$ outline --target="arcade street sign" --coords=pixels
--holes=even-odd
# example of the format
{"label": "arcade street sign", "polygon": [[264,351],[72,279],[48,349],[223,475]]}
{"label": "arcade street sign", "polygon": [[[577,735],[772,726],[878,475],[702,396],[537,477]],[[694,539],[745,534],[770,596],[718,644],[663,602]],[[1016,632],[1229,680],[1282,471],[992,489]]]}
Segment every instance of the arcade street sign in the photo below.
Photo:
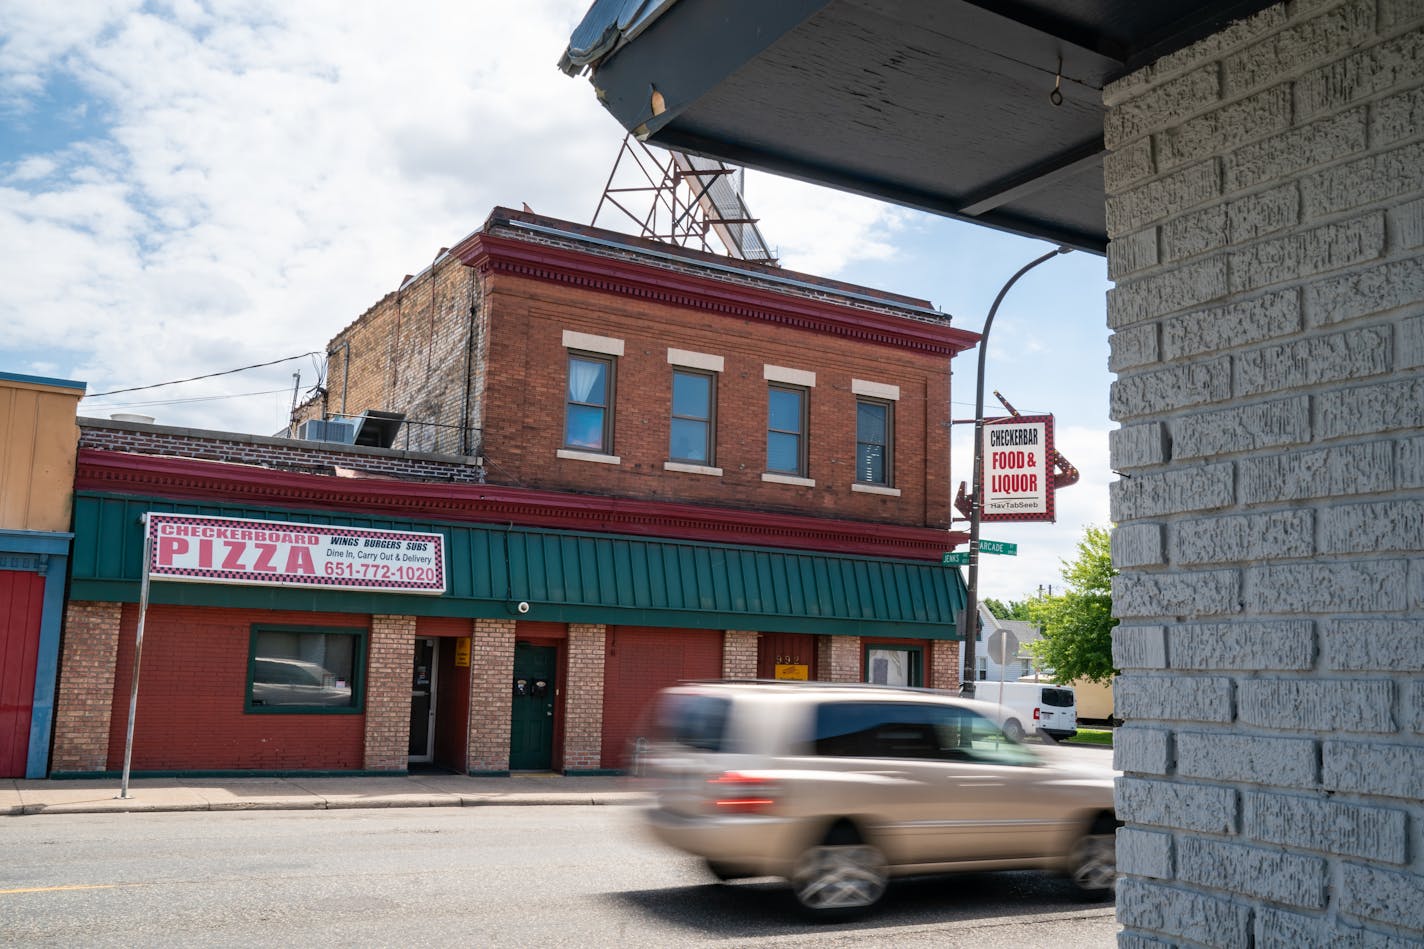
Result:
{"label": "arcade street sign", "polygon": [[[979,550],[981,554],[991,554],[1017,556],[1017,545],[1013,543],[984,540],[980,539],[979,544]],[[964,566],[969,564],[969,554],[966,550],[958,552],[945,552],[942,556],[942,565],[949,566]]]}

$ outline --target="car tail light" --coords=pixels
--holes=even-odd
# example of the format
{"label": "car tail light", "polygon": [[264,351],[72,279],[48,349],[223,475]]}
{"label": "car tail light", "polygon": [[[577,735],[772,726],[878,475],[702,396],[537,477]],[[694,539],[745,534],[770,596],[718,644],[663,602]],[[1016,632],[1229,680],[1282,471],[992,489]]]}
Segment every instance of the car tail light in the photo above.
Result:
{"label": "car tail light", "polygon": [[1036,721],[1040,720],[1040,707],[1035,707],[1033,711],[1033,719]]}
{"label": "car tail light", "polygon": [[711,806],[717,813],[758,813],[768,810],[776,803],[774,782],[765,778],[734,772],[726,772],[708,779],[709,791],[712,796]]}

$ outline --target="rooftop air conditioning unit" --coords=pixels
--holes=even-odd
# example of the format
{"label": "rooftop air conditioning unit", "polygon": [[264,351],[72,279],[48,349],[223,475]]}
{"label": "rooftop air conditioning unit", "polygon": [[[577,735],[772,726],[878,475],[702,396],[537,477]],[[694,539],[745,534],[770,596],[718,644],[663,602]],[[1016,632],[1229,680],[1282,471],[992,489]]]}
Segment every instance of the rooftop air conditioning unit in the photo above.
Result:
{"label": "rooftop air conditioning unit", "polygon": [[298,428],[297,437],[304,440],[332,442],[344,444],[353,444],[355,439],[355,423],[349,420],[339,419],[322,420],[312,418],[301,423]]}

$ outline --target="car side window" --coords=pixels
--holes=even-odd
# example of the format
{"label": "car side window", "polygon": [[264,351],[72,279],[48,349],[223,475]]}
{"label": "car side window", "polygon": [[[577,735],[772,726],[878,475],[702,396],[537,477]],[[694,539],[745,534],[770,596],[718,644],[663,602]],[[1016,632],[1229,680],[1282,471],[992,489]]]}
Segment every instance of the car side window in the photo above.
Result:
{"label": "car side window", "polygon": [[817,707],[813,753],[821,756],[960,761],[1015,765],[1032,764],[1036,761],[1031,752],[1009,741],[993,722],[971,710],[955,706],[911,703],[850,702],[846,703],[825,703]]}
{"label": "car side window", "polygon": [[730,702],[725,698],[678,694],[667,697],[658,708],[655,728],[658,739],[679,743],[699,750],[716,752],[725,750],[726,728]]}

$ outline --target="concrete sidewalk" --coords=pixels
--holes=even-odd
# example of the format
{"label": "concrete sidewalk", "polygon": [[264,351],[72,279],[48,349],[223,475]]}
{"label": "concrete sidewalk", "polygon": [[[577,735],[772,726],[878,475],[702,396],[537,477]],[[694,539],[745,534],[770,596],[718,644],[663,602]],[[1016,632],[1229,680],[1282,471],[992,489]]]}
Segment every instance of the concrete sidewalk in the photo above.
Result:
{"label": "concrete sidewalk", "polygon": [[127,798],[119,798],[120,779],[32,780],[0,779],[0,817],[45,814],[253,810],[298,810],[397,807],[447,807],[493,805],[544,805],[639,804],[649,799],[633,780],[619,777],[568,777],[552,774],[487,777],[419,773],[406,776],[377,777],[183,778],[131,778]]}

